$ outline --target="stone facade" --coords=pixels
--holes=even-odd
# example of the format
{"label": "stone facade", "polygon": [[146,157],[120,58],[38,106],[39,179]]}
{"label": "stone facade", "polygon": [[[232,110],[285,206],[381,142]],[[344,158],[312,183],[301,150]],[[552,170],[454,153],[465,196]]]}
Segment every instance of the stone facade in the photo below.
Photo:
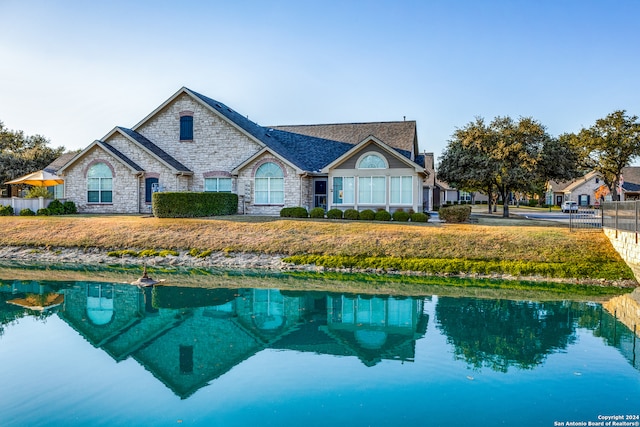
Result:
{"label": "stone facade", "polygon": [[[207,178],[231,178],[231,191],[239,195],[238,214],[277,215],[284,206],[302,206],[310,210],[317,202],[314,196],[314,179],[327,179],[327,172],[321,173],[314,159],[322,158],[327,163],[327,152],[321,144],[330,143],[337,156],[344,153],[344,142],[310,140],[298,134],[282,135],[282,131],[260,127],[222,104],[183,88],[131,129],[116,127],[102,139],[93,143],[60,169],[59,173],[65,180],[65,199],[74,201],[80,213],[118,213],[131,214],[151,212],[151,203],[147,201],[152,187],[154,191],[183,192],[203,192]],[[279,165],[284,177],[284,202],[271,204],[258,203],[255,196],[256,170],[267,161]],[[89,201],[89,167],[102,162],[112,171],[112,196],[109,202],[98,203]],[[408,207],[420,212],[422,179],[419,172],[399,157],[404,155],[385,153],[389,168],[386,172],[401,175],[412,174],[414,178],[414,203]],[[181,134],[181,121],[185,116],[192,117],[193,128],[191,139]],[[280,132],[280,141],[270,134]],[[380,207],[390,209],[388,204]],[[327,193],[329,204],[331,196]]]}

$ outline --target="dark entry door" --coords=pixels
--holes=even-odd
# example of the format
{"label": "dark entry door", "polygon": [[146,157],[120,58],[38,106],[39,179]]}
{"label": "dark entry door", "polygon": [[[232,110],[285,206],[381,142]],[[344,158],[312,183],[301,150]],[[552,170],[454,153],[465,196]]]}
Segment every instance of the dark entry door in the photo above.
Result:
{"label": "dark entry door", "polygon": [[145,202],[147,203],[151,203],[152,199],[152,194],[154,185],[155,183],[157,187],[158,182],[158,178],[146,178],[145,181]]}
{"label": "dark entry door", "polygon": [[314,181],[314,207],[320,207],[326,210],[327,206],[327,179],[319,179]]}

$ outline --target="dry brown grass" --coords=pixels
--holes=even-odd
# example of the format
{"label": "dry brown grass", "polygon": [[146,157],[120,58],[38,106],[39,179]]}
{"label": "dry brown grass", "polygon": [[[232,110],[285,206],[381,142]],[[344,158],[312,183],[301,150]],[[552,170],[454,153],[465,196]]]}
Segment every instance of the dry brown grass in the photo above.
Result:
{"label": "dry brown grass", "polygon": [[0,217],[0,245],[9,246],[94,247],[108,249],[170,249],[185,250],[196,248],[203,250],[269,253],[290,255],[299,254],[356,255],[435,258],[460,258],[484,260],[506,260],[564,262],[573,259],[583,261],[620,261],[619,257],[603,234],[599,232],[570,232],[568,228],[533,226],[496,226],[477,224],[409,224],[263,218],[235,217],[208,219],[163,219],[135,216],[70,216],[64,217]]}

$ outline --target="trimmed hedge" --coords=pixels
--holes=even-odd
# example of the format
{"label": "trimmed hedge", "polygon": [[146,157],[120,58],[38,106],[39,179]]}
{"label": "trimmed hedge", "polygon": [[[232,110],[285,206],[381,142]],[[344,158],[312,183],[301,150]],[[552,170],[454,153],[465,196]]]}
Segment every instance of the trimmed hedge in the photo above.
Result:
{"label": "trimmed hedge", "polygon": [[31,209],[27,208],[23,209],[19,212],[20,217],[21,216],[35,216],[36,214]]}
{"label": "trimmed hedge", "polygon": [[391,214],[385,210],[381,209],[382,210],[378,210],[375,214],[375,220],[380,221],[390,221],[391,219]]}
{"label": "trimmed hedge", "polygon": [[410,219],[410,214],[400,209],[397,209],[392,215],[392,217],[394,221],[402,222],[406,222]]}
{"label": "trimmed hedge", "polygon": [[457,206],[449,206],[440,208],[439,213],[440,219],[441,219],[448,223],[460,223],[468,221],[470,217],[471,211],[471,206],[467,205],[459,205]]}
{"label": "trimmed hedge", "polygon": [[430,215],[426,213],[417,212],[410,215],[411,222],[428,222]]}
{"label": "trimmed hedge", "polygon": [[310,210],[309,215],[311,218],[324,218],[325,216],[325,209],[324,209],[320,207],[317,207]]}
{"label": "trimmed hedge", "polygon": [[339,209],[332,209],[328,211],[326,215],[328,219],[342,219],[343,217],[343,212]]}
{"label": "trimmed hedge", "polygon": [[14,215],[14,211],[13,207],[9,205],[5,206],[0,205],[0,216],[10,216]]}
{"label": "trimmed hedge", "polygon": [[309,215],[305,207],[287,207],[286,208],[282,208],[280,212],[280,217],[299,218],[307,218]]}
{"label": "trimmed hedge", "polygon": [[41,208],[37,210],[36,214],[39,216],[47,216],[51,215],[51,213],[49,209],[47,208]]}
{"label": "trimmed hedge", "polygon": [[351,220],[358,220],[360,217],[359,213],[357,210],[353,209],[348,209],[344,211],[344,219]]}
{"label": "trimmed hedge", "polygon": [[361,212],[360,213],[360,219],[363,220],[368,220],[370,221],[375,219],[375,213],[373,210],[369,209],[366,209]]}
{"label": "trimmed hedge", "polygon": [[238,205],[238,195],[231,193],[203,192],[157,192],[152,194],[152,210],[155,217],[162,218],[183,218],[202,217],[224,215],[232,215],[237,213]]}

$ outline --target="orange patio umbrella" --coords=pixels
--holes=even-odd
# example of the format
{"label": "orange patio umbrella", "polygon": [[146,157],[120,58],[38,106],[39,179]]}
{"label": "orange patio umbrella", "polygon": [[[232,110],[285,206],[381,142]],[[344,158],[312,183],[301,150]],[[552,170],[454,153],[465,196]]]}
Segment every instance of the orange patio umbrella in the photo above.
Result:
{"label": "orange patio umbrella", "polygon": [[52,173],[44,170],[39,170],[41,171],[34,172],[13,180],[4,183],[7,184],[25,184],[35,186],[39,186],[46,187],[59,185],[64,183],[63,179]]}

